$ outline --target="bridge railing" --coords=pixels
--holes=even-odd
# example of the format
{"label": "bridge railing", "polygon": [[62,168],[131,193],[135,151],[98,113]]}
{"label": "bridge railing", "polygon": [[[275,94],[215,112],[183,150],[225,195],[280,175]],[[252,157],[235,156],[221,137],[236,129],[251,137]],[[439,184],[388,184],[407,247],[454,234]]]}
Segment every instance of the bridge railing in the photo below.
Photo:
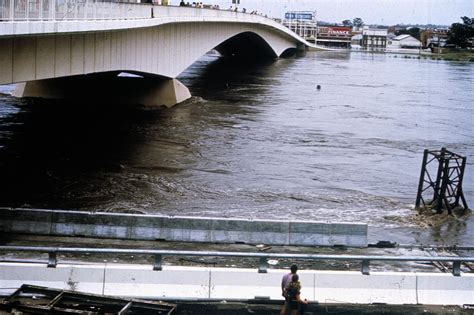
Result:
{"label": "bridge railing", "polygon": [[49,258],[48,261],[48,267],[56,267],[58,261],[57,254],[61,253],[76,254],[110,254],[123,255],[154,256],[154,261],[153,270],[162,270],[162,257],[167,256],[182,257],[182,256],[205,257],[218,257],[223,258],[227,257],[248,258],[259,259],[258,273],[267,273],[269,259],[284,259],[301,260],[324,261],[332,260],[339,261],[355,261],[361,263],[361,273],[367,276],[370,272],[370,261],[400,262],[439,262],[452,263],[451,271],[454,276],[461,276],[461,263],[474,263],[474,257],[444,256],[432,256],[428,257],[418,256],[397,256],[353,255],[330,255],[308,254],[268,253],[240,252],[200,251],[167,250],[145,249],[128,249],[106,248],[74,248],[15,246],[0,246],[0,252],[26,252],[47,253]]}
{"label": "bridge railing", "polygon": [[151,18],[151,5],[145,5],[133,3],[108,2],[92,0],[0,0],[0,21],[32,21],[55,20],[98,20],[121,19],[130,19]]}

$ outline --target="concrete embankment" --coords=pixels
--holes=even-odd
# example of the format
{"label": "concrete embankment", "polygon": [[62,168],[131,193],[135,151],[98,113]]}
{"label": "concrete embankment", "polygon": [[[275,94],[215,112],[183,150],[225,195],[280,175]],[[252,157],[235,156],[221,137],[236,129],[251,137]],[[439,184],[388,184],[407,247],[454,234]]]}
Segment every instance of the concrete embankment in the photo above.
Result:
{"label": "concrete embankment", "polygon": [[[268,301],[283,302],[281,295],[281,277],[289,271],[280,269],[272,269],[265,273],[258,273],[255,269],[239,268],[220,268],[164,266],[162,271],[154,271],[150,265],[108,264],[60,264],[55,268],[47,268],[46,264],[36,263],[0,263],[0,293],[7,296],[23,284],[78,291],[97,294],[138,298],[171,300],[175,299],[214,300],[224,301],[263,299]],[[314,303],[372,304],[377,303],[396,305],[410,304],[443,305],[468,305],[474,303],[474,274],[463,274],[457,277],[451,274],[420,272],[372,272],[368,275],[351,271],[300,270],[299,274],[302,285],[302,296]]]}
{"label": "concrete embankment", "polygon": [[358,223],[330,223],[310,221],[298,221],[239,219],[224,218],[146,215],[51,210],[19,209],[0,208],[0,231],[7,233],[16,233],[61,236],[76,236],[146,240],[160,240],[190,242],[263,244],[274,245],[331,246],[338,245],[358,247],[367,247],[367,225]]}

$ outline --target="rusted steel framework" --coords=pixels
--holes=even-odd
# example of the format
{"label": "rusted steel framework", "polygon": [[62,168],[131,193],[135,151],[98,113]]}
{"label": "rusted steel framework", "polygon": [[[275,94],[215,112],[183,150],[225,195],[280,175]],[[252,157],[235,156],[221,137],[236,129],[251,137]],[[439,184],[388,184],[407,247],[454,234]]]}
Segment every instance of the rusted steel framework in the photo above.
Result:
{"label": "rusted steel framework", "polygon": [[[460,206],[460,200],[465,210],[468,206],[462,190],[462,184],[466,162],[466,158],[450,151],[443,147],[441,150],[429,150],[425,149],[424,153],[416,202],[416,208],[425,207],[430,207],[440,214],[445,208],[451,215],[453,209]],[[431,201],[429,198],[432,196]]]}
{"label": "rusted steel framework", "polygon": [[[156,314],[169,315],[173,314],[176,308],[175,304],[160,302],[124,299],[99,295],[62,290],[24,284],[17,290],[4,302],[0,305],[0,309],[13,310],[24,312],[28,314],[85,314],[90,315],[113,314],[123,315],[128,314]],[[28,302],[24,303],[24,297],[30,298],[33,294],[35,298],[33,303],[29,298]]]}

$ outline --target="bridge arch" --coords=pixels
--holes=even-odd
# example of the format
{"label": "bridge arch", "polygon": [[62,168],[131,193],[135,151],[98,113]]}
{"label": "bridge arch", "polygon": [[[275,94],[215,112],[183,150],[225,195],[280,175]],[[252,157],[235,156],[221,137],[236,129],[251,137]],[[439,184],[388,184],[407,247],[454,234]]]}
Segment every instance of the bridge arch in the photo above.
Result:
{"label": "bridge arch", "polygon": [[275,51],[265,39],[253,32],[244,32],[235,35],[216,46],[215,49],[221,54],[225,56],[234,56],[238,57],[255,59],[266,58],[275,58],[279,57]]}

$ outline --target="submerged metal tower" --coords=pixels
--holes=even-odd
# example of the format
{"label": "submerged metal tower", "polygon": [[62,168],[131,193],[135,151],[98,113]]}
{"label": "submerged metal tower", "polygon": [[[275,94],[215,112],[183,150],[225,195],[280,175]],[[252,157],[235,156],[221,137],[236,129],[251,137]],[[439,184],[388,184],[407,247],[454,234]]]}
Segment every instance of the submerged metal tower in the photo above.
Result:
{"label": "submerged metal tower", "polygon": [[[450,151],[443,147],[441,150],[431,150],[425,149],[423,159],[416,201],[416,208],[425,207],[430,207],[440,214],[445,208],[450,215],[453,209],[460,206],[460,200],[465,210],[468,206],[462,190],[462,184],[466,162],[466,158]],[[433,197],[429,200],[430,195]]]}

